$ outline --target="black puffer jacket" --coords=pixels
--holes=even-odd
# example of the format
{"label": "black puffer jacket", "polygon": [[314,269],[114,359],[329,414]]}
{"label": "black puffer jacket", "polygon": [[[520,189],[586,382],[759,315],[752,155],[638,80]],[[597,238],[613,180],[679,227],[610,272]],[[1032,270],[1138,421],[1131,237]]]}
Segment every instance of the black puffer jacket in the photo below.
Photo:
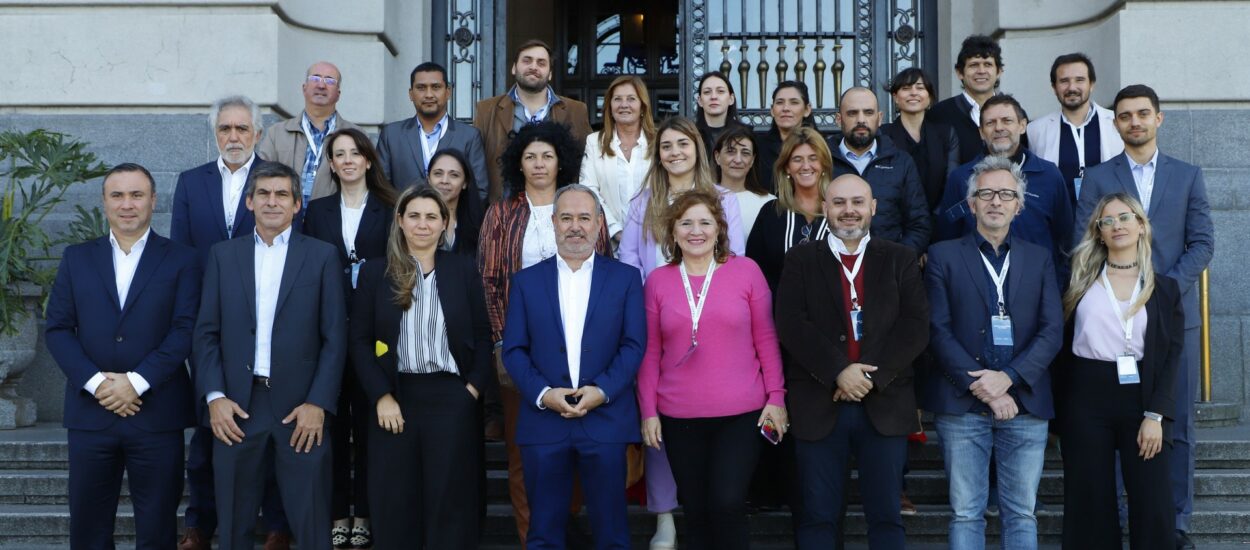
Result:
{"label": "black puffer jacket", "polygon": [[[931,222],[927,206],[927,201],[917,168],[910,156],[896,148],[889,138],[878,134],[876,155],[861,175],[870,185],[878,207],[871,223],[871,235],[875,238],[882,238],[908,246],[922,255],[928,247],[931,229]],[[841,141],[839,136],[837,141],[831,141],[829,145],[833,161],[833,178],[847,173],[858,174],[856,168],[846,159],[839,146]]]}

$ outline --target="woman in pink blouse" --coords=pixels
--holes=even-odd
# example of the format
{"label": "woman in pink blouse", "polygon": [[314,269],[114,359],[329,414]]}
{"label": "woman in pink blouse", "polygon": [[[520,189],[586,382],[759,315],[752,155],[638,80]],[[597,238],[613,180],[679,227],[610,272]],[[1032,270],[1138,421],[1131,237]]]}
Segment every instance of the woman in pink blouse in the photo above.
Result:
{"label": "woman in pink blouse", "polygon": [[644,442],[655,449],[664,443],[689,526],[684,549],[747,549],[749,542],[745,506],[747,489],[767,430],[779,441],[788,428],[781,361],[772,316],[771,294],[760,270],[750,259],[729,254],[728,226],[718,195],[696,189],[678,196],[664,214],[661,239],[668,264],[653,271],[645,285],[648,331],[647,349],[637,378]]}

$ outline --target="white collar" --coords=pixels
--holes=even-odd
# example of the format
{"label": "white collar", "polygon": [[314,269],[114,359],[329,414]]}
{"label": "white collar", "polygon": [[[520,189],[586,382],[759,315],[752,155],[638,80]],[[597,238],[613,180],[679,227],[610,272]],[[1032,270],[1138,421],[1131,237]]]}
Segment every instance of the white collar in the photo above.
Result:
{"label": "white collar", "polygon": [[[287,245],[292,231],[292,226],[289,225],[288,227],[274,238],[274,246],[281,245]],[[259,234],[257,229],[254,228],[254,242],[259,245],[271,246],[265,243]]]}
{"label": "white collar", "polygon": [[[255,150],[247,160],[239,169],[245,177],[250,173],[250,169],[256,159]],[[220,173],[227,174],[233,174],[225,163],[223,156],[219,155],[217,161],[217,165]]]}
{"label": "white collar", "polygon": [[[123,253],[128,255],[145,248],[148,239],[151,233],[150,223],[141,238],[140,238],[132,244],[130,253]],[[120,250],[120,245],[114,233],[111,228],[109,231],[109,240],[111,245],[114,250]]]}
{"label": "white collar", "polygon": [[1139,167],[1147,167],[1154,168],[1156,167],[1159,154],[1158,148],[1156,146],[1156,150],[1150,160],[1146,163],[1140,164],[1135,161],[1131,155],[1125,154],[1125,156],[1128,160],[1131,169],[1135,169]]}
{"label": "white collar", "polygon": [[[1095,102],[1091,99],[1089,103],[1089,108],[1084,119],[1078,128],[1083,128],[1096,118],[1097,112],[1099,108]],[[1061,107],[1059,114],[1060,121],[1070,126],[1071,124],[1064,115]]]}
{"label": "white collar", "polygon": [[572,269],[562,256],[558,252],[555,256],[558,270],[568,274],[574,275],[584,273],[588,273],[592,271],[596,254],[592,252],[592,254],[585,260],[577,271],[573,271]]}
{"label": "white collar", "polygon": [[827,237],[828,242],[831,249],[835,254],[852,255],[858,255],[864,252],[871,237],[870,232],[866,232],[862,239],[861,239],[857,248],[854,252],[849,251],[844,242],[831,231]]}
{"label": "white collar", "polygon": [[863,155],[856,154],[847,147],[844,139],[839,144],[839,148],[843,155],[848,159],[854,159],[859,160],[875,158],[877,152],[878,142],[875,137],[870,148]]}

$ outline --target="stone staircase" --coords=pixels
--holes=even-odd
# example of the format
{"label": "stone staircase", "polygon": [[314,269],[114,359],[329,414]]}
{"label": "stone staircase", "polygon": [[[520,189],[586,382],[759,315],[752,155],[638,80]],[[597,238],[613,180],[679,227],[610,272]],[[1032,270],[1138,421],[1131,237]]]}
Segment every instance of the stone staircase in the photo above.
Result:
{"label": "stone staircase", "polygon": [[[64,430],[52,424],[41,424],[37,427],[0,433],[0,548],[63,548],[68,546],[67,453]],[[1196,484],[1197,493],[1193,535],[1202,548],[1250,548],[1250,427],[1225,427],[1200,430]],[[912,471],[908,478],[909,494],[918,507],[918,515],[904,519],[910,545],[917,548],[944,548],[948,517],[947,484],[941,469],[939,449],[932,436],[927,444],[910,447]],[[483,549],[517,548],[507,495],[505,461],[502,444],[488,444],[488,516],[482,530]],[[1039,513],[1039,531],[1046,546],[1057,544],[1062,524],[1062,471],[1058,453],[1052,449],[1047,451],[1047,463],[1039,493],[1045,506]],[[753,547],[768,549],[792,548],[791,521],[787,512],[756,513],[750,517]],[[640,506],[630,506],[630,524],[636,548],[645,548],[655,522]],[[133,514],[125,484],[118,512],[118,542],[124,545],[133,542]],[[847,522],[850,548],[861,548],[866,530],[861,509],[852,503]],[[992,537],[997,536],[997,522],[991,518],[988,529]],[[583,530],[590,530],[582,517]]]}

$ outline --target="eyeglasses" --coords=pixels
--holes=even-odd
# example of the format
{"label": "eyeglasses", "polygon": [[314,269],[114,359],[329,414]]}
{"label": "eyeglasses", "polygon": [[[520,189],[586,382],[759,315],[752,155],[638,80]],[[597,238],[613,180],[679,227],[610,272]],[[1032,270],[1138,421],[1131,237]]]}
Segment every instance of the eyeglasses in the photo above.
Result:
{"label": "eyeglasses", "polygon": [[812,227],[809,225],[804,225],[801,229],[801,233],[802,237],[798,244],[804,244],[809,242],[812,230]]}
{"label": "eyeglasses", "polygon": [[995,195],[1004,202],[1008,202],[1015,201],[1020,195],[1019,191],[1008,189],[981,189],[974,192],[974,196],[980,200],[988,202],[993,199]]}
{"label": "eyeglasses", "polygon": [[1131,221],[1135,221],[1137,218],[1136,214],[1129,212],[1125,212],[1115,216],[1109,216],[1098,219],[1098,225],[1104,228],[1109,228],[1114,227],[1117,222],[1122,225],[1126,225]]}
{"label": "eyeglasses", "polygon": [[327,86],[333,87],[338,83],[338,79],[333,77],[317,75],[316,74],[307,76],[307,82],[315,85],[323,83]]}

